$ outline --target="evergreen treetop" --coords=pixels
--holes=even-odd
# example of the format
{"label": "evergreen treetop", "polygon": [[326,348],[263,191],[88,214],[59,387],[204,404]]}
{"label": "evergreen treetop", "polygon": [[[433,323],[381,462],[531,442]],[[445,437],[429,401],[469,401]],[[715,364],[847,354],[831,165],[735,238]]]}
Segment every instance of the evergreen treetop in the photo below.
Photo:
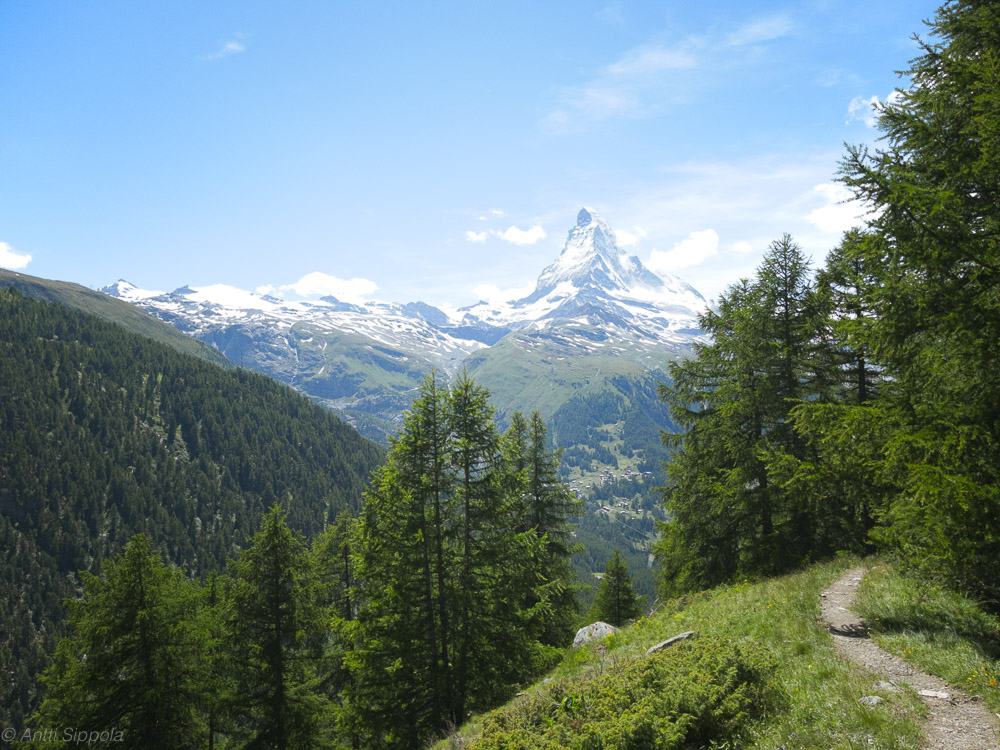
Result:
{"label": "evergreen treetop", "polygon": [[597,592],[590,616],[593,620],[606,622],[619,628],[636,617],[642,612],[642,599],[634,591],[627,564],[616,549],[608,563]]}

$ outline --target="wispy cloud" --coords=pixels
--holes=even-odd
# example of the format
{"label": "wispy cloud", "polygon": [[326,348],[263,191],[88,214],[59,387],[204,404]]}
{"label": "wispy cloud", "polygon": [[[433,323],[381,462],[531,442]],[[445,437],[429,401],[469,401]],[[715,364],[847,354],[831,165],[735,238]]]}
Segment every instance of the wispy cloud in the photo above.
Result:
{"label": "wispy cloud", "polygon": [[652,42],[628,50],[618,59],[600,70],[585,84],[565,88],[558,95],[557,105],[540,121],[542,128],[551,132],[563,132],[581,129],[593,123],[617,117],[636,118],[652,116],[662,111],[670,102],[682,99],[686,90],[696,83],[696,73],[730,67],[761,45],[791,34],[796,26],[788,16],[779,15],[753,21],[728,31],[713,31],[687,37],[670,43]]}
{"label": "wispy cloud", "polygon": [[[347,280],[320,272],[312,272],[304,276],[294,283],[280,286],[277,290],[270,288],[269,292],[291,292],[300,297],[310,298],[331,295],[342,301],[351,302],[360,302],[379,288],[374,282],[363,278],[355,278]],[[258,289],[259,293],[266,289]]]}
{"label": "wispy cloud", "polygon": [[513,225],[503,232],[497,232],[497,236],[515,245],[532,245],[545,238],[547,234],[543,227],[538,224],[526,230],[522,230]]}
{"label": "wispy cloud", "polygon": [[654,249],[645,264],[655,272],[671,272],[679,269],[697,265],[703,262],[717,253],[719,244],[719,236],[713,228],[708,230],[691,232],[688,238],[679,242],[669,251],[659,251]]}
{"label": "wispy cloud", "polygon": [[630,51],[618,61],[605,68],[605,73],[611,77],[622,79],[641,77],[668,71],[689,69],[695,67],[698,63],[697,59],[691,51],[678,48],[666,48],[659,46],[653,46],[635,49]]}
{"label": "wispy cloud", "polygon": [[32,258],[31,254],[18,253],[7,242],[0,242],[0,266],[9,269],[14,270],[23,268],[31,262]]}
{"label": "wispy cloud", "polygon": [[639,241],[647,236],[647,232],[641,228],[636,226],[633,232],[620,229],[615,231],[616,240],[619,246],[624,247],[628,247],[637,245]]}
{"label": "wispy cloud", "polygon": [[466,232],[466,239],[471,242],[478,243],[484,243],[487,239],[489,233],[485,231],[481,232],[475,232],[470,230]]}
{"label": "wispy cloud", "polygon": [[535,288],[535,283],[533,282],[524,286],[505,289],[500,289],[496,284],[482,284],[476,285],[473,289],[473,293],[477,299],[493,303],[505,302],[520,299],[531,293]]}
{"label": "wispy cloud", "polygon": [[620,5],[617,2],[606,6],[599,11],[596,15],[598,20],[607,25],[623,29],[626,25],[625,17]]}
{"label": "wispy cloud", "polygon": [[491,209],[489,212],[490,216],[482,215],[478,216],[477,219],[479,221],[488,221],[492,218],[496,218],[504,215],[504,211],[500,209]]}
{"label": "wispy cloud", "polygon": [[222,41],[219,47],[215,52],[202,55],[198,58],[203,61],[216,61],[246,51],[246,46],[244,42],[249,36],[238,31],[232,38]]}
{"label": "wispy cloud", "polygon": [[760,44],[787,36],[794,30],[796,24],[787,16],[781,14],[749,23],[739,28],[728,35],[726,39],[726,47],[737,47]]}

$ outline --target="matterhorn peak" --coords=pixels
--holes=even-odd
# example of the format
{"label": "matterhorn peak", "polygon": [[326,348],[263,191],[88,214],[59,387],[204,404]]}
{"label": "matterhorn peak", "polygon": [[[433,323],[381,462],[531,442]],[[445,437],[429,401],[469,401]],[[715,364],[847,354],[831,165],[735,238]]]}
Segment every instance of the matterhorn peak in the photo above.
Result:
{"label": "matterhorn peak", "polygon": [[599,215],[590,207],[584,206],[577,215],[577,226],[582,227],[586,226],[596,220],[599,221],[603,221]]}
{"label": "matterhorn peak", "polygon": [[[535,293],[546,294],[562,282],[572,282],[575,287],[625,288],[630,285],[639,265],[638,259],[632,260],[617,244],[614,232],[606,221],[592,208],[585,206],[577,214],[577,223],[569,231],[565,245],[558,259],[542,272]],[[649,277],[642,279],[648,284],[657,284],[658,280]]]}
{"label": "matterhorn peak", "polygon": [[560,255],[539,276],[534,291],[526,297],[502,303],[482,303],[464,309],[470,321],[507,326],[544,325],[543,321],[574,321],[578,324],[611,327],[619,331],[629,330],[642,336],[655,338],[661,335],[682,340],[697,332],[697,317],[706,304],[700,294],[684,281],[668,274],[658,275],[647,268],[638,257],[626,253],[618,244],[613,229],[593,208],[586,206],[578,211],[576,224],[571,227]]}

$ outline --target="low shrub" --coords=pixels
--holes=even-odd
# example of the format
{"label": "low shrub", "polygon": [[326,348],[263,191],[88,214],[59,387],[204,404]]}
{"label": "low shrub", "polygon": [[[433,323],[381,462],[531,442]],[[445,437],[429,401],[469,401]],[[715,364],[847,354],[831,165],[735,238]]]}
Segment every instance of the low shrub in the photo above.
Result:
{"label": "low shrub", "polygon": [[584,679],[554,682],[548,690],[527,696],[486,717],[481,736],[471,747],[477,750],[513,750],[519,748],[649,750],[665,750],[737,738],[752,719],[762,713],[767,702],[776,665],[769,653],[752,643],[734,643],[711,635],[686,641],[651,655],[619,662],[605,661],[601,670]]}

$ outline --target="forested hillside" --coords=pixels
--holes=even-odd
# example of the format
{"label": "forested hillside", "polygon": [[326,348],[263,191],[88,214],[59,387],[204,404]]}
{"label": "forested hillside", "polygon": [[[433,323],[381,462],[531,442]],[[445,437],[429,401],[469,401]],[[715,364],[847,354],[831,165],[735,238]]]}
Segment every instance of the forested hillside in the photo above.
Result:
{"label": "forested hillside", "polygon": [[70,602],[67,632],[42,680],[48,689],[32,727],[72,727],[84,732],[117,732],[129,745],[143,748],[212,747],[324,748],[343,747],[417,748],[476,710],[495,706],[556,661],[574,632],[575,602],[570,565],[570,520],[580,505],[557,479],[557,463],[540,416],[513,415],[507,432],[498,432],[487,391],[464,376],[448,389],[429,376],[383,466],[374,474],[360,519],[345,512],[310,542],[289,527],[285,510],[295,502],[274,503],[258,530],[230,559],[224,574],[195,578],[166,563],[150,532],[135,535],[120,554],[106,560],[100,576],[82,572],[82,596]]}
{"label": "forested hillside", "polygon": [[266,509],[279,500],[287,510],[289,526],[302,533],[317,535],[341,509],[357,513],[368,476],[384,459],[384,450],[297,393],[257,373],[224,370],[103,321],[58,305],[34,301],[13,290],[0,290],[0,546],[3,562],[0,660],[5,677],[0,692],[1,720],[18,727],[36,703],[35,676],[45,664],[63,630],[63,598],[79,594],[78,570],[100,573],[101,561],[119,553],[134,534],[145,531],[154,547],[170,562],[196,576],[219,568],[253,535]]}
{"label": "forested hillside", "polygon": [[118,324],[130,331],[163,343],[178,351],[193,355],[228,368],[234,366],[225,356],[212,346],[184,334],[176,329],[131,305],[75,283],[40,278],[0,268],[0,288],[15,288],[31,299],[58,303],[79,311],[97,316],[109,322]]}

